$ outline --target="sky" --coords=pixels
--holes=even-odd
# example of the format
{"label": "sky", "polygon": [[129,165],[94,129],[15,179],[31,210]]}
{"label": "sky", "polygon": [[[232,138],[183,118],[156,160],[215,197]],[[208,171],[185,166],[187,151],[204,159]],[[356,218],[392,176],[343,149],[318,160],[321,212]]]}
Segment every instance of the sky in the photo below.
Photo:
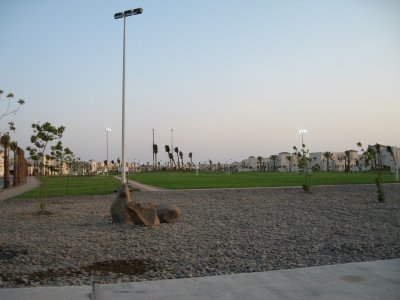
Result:
{"label": "sky", "polygon": [[[400,0],[243,0],[195,1],[173,0],[114,1],[92,0],[1,0],[0,5],[0,89],[26,101],[17,114],[0,119],[0,129],[6,129],[8,121],[14,121],[17,129],[11,136],[24,148],[30,145],[31,124],[48,122],[67,128],[61,141],[82,159],[106,160],[106,128],[113,129],[109,135],[109,160],[121,157],[123,19],[113,20],[114,13],[139,7],[143,8],[143,14],[126,18],[126,161],[152,162],[152,129],[159,149],[159,160],[168,161],[164,145],[171,145],[171,129],[173,129],[173,145],[183,152],[185,162],[192,151],[194,163],[209,160],[215,162],[240,161],[252,155],[265,157],[285,151],[291,152],[293,146],[302,144],[298,129],[308,129],[303,140],[310,152],[356,150],[357,142],[400,146]],[[7,110],[4,94],[0,101],[0,114]]]}

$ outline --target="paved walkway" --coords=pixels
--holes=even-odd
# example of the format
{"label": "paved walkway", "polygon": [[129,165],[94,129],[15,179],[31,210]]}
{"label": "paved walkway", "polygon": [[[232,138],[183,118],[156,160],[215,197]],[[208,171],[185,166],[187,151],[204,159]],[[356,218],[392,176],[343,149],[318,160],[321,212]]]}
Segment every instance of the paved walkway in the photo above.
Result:
{"label": "paved walkway", "polygon": [[[149,185],[143,184],[139,182],[133,180],[127,179],[128,184],[132,187],[135,188],[139,189],[141,191],[166,191],[166,190],[161,188]],[[121,181],[121,177],[119,176],[115,176],[113,177]]]}
{"label": "paved walkway", "polygon": [[387,300],[400,299],[400,259],[343,264],[286,270],[193,278],[112,284],[94,284],[90,286],[77,286],[0,289],[0,299],[11,299],[15,300],[64,299],[126,300],[130,299],[141,300],[173,300],[177,299],[196,300],[227,299],[231,300],[248,299],[267,299],[274,300],[301,299],[336,300],[340,299]]}
{"label": "paved walkway", "polygon": [[27,182],[23,185],[17,186],[15,187],[11,185],[9,188],[5,189],[0,189],[0,201],[6,200],[12,198],[16,196],[24,193],[30,190],[35,188],[40,185],[40,181],[33,176],[28,176],[27,178]]}
{"label": "paved walkway", "polygon": [[158,187],[157,187],[144,184],[138,182],[133,180],[127,180],[129,185],[130,185],[135,188],[139,189],[141,191],[164,191],[166,190]]}

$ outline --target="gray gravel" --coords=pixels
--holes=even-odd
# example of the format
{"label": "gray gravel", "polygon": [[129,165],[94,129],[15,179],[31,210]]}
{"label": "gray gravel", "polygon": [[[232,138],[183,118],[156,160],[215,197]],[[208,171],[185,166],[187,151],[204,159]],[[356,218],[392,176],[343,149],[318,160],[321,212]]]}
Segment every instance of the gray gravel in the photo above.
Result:
{"label": "gray gravel", "polygon": [[173,203],[182,209],[183,214],[176,224],[162,224],[158,227],[150,228],[132,225],[111,225],[110,207],[115,195],[63,198],[48,200],[49,215],[36,215],[37,205],[34,200],[11,200],[0,202],[0,287],[71,285],[164,279],[261,271],[383,259],[400,258],[400,185],[385,185],[387,203],[377,203],[375,185],[312,187],[313,194],[306,194],[299,188],[273,188],[148,192],[134,192],[133,199],[140,202]]}

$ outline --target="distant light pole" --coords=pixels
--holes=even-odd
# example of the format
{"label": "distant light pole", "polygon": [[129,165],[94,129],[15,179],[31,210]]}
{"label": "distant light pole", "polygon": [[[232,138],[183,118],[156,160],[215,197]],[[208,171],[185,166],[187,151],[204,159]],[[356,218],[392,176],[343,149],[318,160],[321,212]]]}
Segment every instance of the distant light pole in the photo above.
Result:
{"label": "distant light pole", "polygon": [[125,48],[126,40],[125,36],[126,22],[126,17],[134,15],[142,14],[143,10],[142,8],[135,8],[137,9],[128,10],[114,14],[114,19],[118,19],[123,18],[124,20],[123,35],[123,63],[122,96],[122,149],[121,154],[122,162],[122,167],[121,171],[122,175],[122,183],[126,183],[125,168]]}
{"label": "distant light pole", "polygon": [[154,144],[155,146],[154,141],[154,127],[152,130],[153,144],[152,143],[153,158],[153,168],[157,167],[155,165],[155,154],[154,147],[155,149]]}
{"label": "distant light pole", "polygon": [[174,150],[173,147],[173,128],[171,128],[171,150],[172,154]]}
{"label": "distant light pole", "polygon": [[298,130],[298,133],[301,134],[302,140],[302,147],[304,145],[303,136],[305,134],[307,134],[307,130],[305,129],[302,129]]}
{"label": "distant light pole", "polygon": [[[397,158],[395,164],[396,170],[396,181],[399,181],[399,170],[398,161]],[[397,155],[395,156],[397,157]]]}
{"label": "distant light pole", "polygon": [[106,134],[106,149],[107,149],[106,153],[106,157],[107,171],[106,170],[108,176],[108,135],[110,131],[111,133],[111,129],[109,128],[105,128]]}

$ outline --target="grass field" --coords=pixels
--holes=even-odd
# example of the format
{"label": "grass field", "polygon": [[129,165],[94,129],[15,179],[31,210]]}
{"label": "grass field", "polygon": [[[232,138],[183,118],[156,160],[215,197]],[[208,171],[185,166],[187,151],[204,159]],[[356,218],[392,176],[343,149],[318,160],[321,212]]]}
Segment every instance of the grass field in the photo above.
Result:
{"label": "grass field", "polygon": [[81,195],[97,195],[113,193],[118,188],[121,183],[120,181],[111,176],[47,176],[41,178],[42,186],[16,197],[17,198],[36,198],[40,197],[42,187],[44,197],[78,196]]}
{"label": "grass field", "polygon": [[[225,174],[227,173],[200,172],[197,176],[195,172],[152,172],[150,173],[142,173],[130,174],[127,178],[143,183],[167,189],[190,189],[213,188],[234,188],[257,187],[300,186],[304,181],[304,176],[297,173],[262,173],[254,172]],[[121,185],[120,181],[112,176],[47,176],[41,178],[42,186],[16,197],[17,198],[39,198],[43,187],[43,197],[54,197],[109,194],[114,192]],[[376,175],[373,173],[348,173],[322,172],[311,175],[310,182],[311,185],[364,184],[374,184]],[[393,175],[386,172],[383,176],[383,182],[393,182]]]}
{"label": "grass field", "polygon": [[[129,179],[135,180],[142,183],[168,189],[189,189],[212,188],[232,188],[255,187],[299,186],[304,183],[304,177],[298,173],[261,173],[257,172],[237,173],[225,174],[227,173],[201,172],[197,176],[195,172],[158,172],[156,173],[138,173],[129,175]],[[376,174],[372,173],[354,173],[323,172],[312,174],[310,181],[310,185],[326,185],[349,184],[371,184],[375,183]],[[393,174],[385,173],[383,176],[383,182],[393,182]]]}

